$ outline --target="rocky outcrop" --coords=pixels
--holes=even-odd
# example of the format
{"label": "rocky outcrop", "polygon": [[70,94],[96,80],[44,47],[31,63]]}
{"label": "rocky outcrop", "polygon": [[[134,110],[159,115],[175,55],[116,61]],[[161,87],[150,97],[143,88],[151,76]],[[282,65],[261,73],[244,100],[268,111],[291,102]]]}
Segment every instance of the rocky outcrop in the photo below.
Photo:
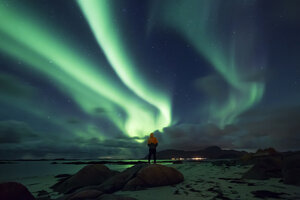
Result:
{"label": "rocky outcrop", "polygon": [[253,155],[254,157],[257,156],[255,157],[260,156],[274,156],[279,154],[281,154],[274,149],[275,148],[270,147],[269,148],[263,149],[258,149],[254,155]]}
{"label": "rocky outcrop", "polygon": [[0,186],[0,199],[3,200],[35,200],[34,196],[33,196],[25,186],[19,183],[15,182],[7,182],[5,183],[1,183]]}
{"label": "rocky outcrop", "polygon": [[110,194],[106,194],[97,199],[98,200],[137,200],[136,198],[121,196],[123,195],[114,195]]}
{"label": "rocky outcrop", "polygon": [[287,184],[291,184],[300,186],[300,153],[296,153],[286,156],[284,159],[282,172],[283,178],[283,182]]}
{"label": "rocky outcrop", "polygon": [[150,187],[154,187],[161,186],[177,184],[183,181],[184,179],[183,175],[178,171],[174,168],[161,165],[153,164],[155,165],[149,165],[143,168],[137,173],[135,177],[128,182],[127,183],[124,187],[123,190],[137,190]]}
{"label": "rocky outcrop", "polygon": [[[112,195],[107,195],[123,189],[124,190],[137,190],[146,188],[151,187],[163,186],[168,185],[173,185],[182,182],[184,179],[183,175],[180,172],[173,168],[157,164],[152,165],[146,164],[139,164],[127,169],[120,173],[114,175],[104,181],[100,184],[96,185],[86,185],[78,189],[70,194],[68,194],[60,199],[67,200],[75,200],[88,199],[107,200],[111,199],[126,200],[134,200],[134,198]],[[93,177],[93,179],[97,179],[97,177]],[[77,179],[76,183],[80,181]],[[78,184],[75,186],[78,188]],[[70,190],[70,187],[66,188]]]}
{"label": "rocky outcrop", "polygon": [[285,184],[300,185],[300,152],[277,153],[274,149],[270,148],[263,150],[258,150],[255,154],[244,156],[244,159],[240,160],[245,164],[253,164],[253,167],[241,177],[247,179],[252,179],[263,180],[271,178],[282,178]]}
{"label": "rocky outcrop", "polygon": [[86,190],[76,193],[72,195],[65,199],[68,200],[80,200],[91,199],[95,199],[103,194],[104,193],[98,190],[92,189],[88,190]]}
{"label": "rocky outcrop", "polygon": [[282,161],[280,157],[273,157],[269,156],[271,157],[266,157],[256,160],[254,166],[248,171],[244,174],[242,178],[249,179],[264,180],[270,178],[280,178],[282,175],[281,171],[282,169]]}
{"label": "rocky outcrop", "polygon": [[119,190],[123,188],[126,183],[135,177],[138,172],[143,168],[144,168],[149,165],[147,164],[139,164],[129,168],[122,172],[112,177],[100,185],[97,189],[105,192],[106,193],[112,193]]}
{"label": "rocky outcrop", "polygon": [[254,153],[246,153],[242,156],[241,156],[239,160],[242,165],[256,164],[260,162],[265,159],[273,158],[277,160],[282,160],[283,156],[283,154],[278,152],[273,148],[269,147],[271,148],[263,149],[259,149]]}
{"label": "rocky outcrop", "polygon": [[109,178],[116,174],[116,172],[112,171],[104,165],[100,164],[94,164],[92,165],[88,165],[83,168],[78,172],[72,176],[66,179],[64,179],[56,184],[52,186],[52,189],[57,192],[62,193],[69,193],[76,190],[76,189],[81,188],[85,186],[98,185],[102,183]]}

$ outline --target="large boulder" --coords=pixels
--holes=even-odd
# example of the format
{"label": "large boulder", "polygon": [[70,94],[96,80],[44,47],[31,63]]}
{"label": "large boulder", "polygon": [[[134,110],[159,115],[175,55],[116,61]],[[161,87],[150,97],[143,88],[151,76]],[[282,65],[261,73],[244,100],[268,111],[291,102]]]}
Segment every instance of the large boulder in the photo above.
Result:
{"label": "large boulder", "polygon": [[134,166],[125,170],[122,172],[110,178],[101,184],[97,189],[105,192],[106,193],[112,193],[119,190],[123,188],[126,183],[136,176],[137,173],[143,168],[147,166],[147,164],[138,164]]}
{"label": "large boulder", "polygon": [[35,200],[34,196],[31,194],[25,186],[19,183],[15,182],[7,182],[5,183],[1,183],[0,186],[0,199],[3,200]]}
{"label": "large boulder", "polygon": [[287,184],[291,184],[300,186],[300,154],[299,152],[288,156],[287,155],[283,162],[283,167],[282,171],[283,177],[283,182]]}
{"label": "large boulder", "polygon": [[271,147],[269,148],[263,149],[259,149],[256,151],[257,152],[253,154],[254,157],[261,156],[273,156],[281,154],[275,150],[275,149]]}
{"label": "large boulder", "polygon": [[124,187],[123,190],[137,190],[149,187],[155,187],[160,186],[171,185],[179,183],[183,181],[184,179],[183,175],[177,170],[171,167],[164,166],[162,165],[155,164],[153,165],[149,165],[143,168],[137,173],[135,177],[128,182],[127,183]]}
{"label": "large boulder", "polygon": [[111,170],[104,165],[100,164],[92,164],[86,166],[72,176],[59,182],[52,186],[52,189],[57,192],[62,193],[69,193],[74,191],[79,188],[87,186],[98,185],[102,183],[109,178],[116,174],[116,172]]}
{"label": "large boulder", "polygon": [[276,157],[278,156],[272,157],[274,156],[267,156],[269,157],[264,157],[256,160],[254,166],[242,176],[242,178],[249,179],[263,180],[271,178],[278,178],[282,177],[282,162],[281,157]]}
{"label": "large boulder", "polygon": [[[77,190],[72,193],[68,194],[61,198],[61,200],[77,200],[86,199],[109,200],[109,199],[116,200],[134,200],[134,198],[112,195],[107,195],[107,194],[115,192],[122,189],[127,190],[136,190],[145,188],[158,186],[171,185],[179,183],[183,181],[184,179],[183,175],[180,172],[173,168],[160,165],[137,164],[137,165],[127,169],[122,172],[115,175],[109,178],[103,182],[99,185],[88,185]],[[107,193],[104,196],[103,193]]]}
{"label": "large boulder", "polygon": [[107,194],[103,195],[96,199],[99,200],[137,200],[136,198],[128,197],[120,195]]}
{"label": "large boulder", "polygon": [[69,200],[79,200],[94,199],[102,195],[104,193],[98,190],[92,189],[89,190],[86,190],[73,194],[67,198],[64,199]]}

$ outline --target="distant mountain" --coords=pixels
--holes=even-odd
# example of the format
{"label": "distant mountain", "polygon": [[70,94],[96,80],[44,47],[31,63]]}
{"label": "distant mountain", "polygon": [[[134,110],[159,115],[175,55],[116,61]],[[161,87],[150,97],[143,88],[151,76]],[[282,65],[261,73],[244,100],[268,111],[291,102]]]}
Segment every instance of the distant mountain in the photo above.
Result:
{"label": "distant mountain", "polygon": [[157,152],[157,159],[162,159],[181,158],[189,158],[202,157],[210,159],[221,159],[232,158],[236,158],[240,157],[246,153],[248,153],[244,151],[230,150],[222,150],[220,147],[216,146],[211,146],[204,149],[196,151],[192,151],[176,150],[173,149],[165,150]]}

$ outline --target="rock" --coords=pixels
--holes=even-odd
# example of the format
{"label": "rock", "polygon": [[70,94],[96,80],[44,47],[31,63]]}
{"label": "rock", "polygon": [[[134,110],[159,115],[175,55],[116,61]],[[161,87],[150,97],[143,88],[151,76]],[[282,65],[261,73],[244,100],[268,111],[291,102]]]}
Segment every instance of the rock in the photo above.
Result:
{"label": "rock", "polygon": [[98,200],[138,200],[135,198],[122,196],[120,195],[112,195],[106,194],[98,198],[96,199]]}
{"label": "rock", "polygon": [[253,154],[249,153],[245,153],[240,159],[240,161],[244,164],[246,164],[250,162],[253,158]]}
{"label": "rock", "polygon": [[45,196],[50,194],[46,191],[44,190],[43,190],[40,191],[39,190],[37,196]]}
{"label": "rock", "polygon": [[269,158],[275,158],[281,160],[282,160],[283,154],[278,152],[273,148],[269,147],[271,148],[263,149],[259,149],[254,153],[246,153],[242,156],[241,156],[239,160],[241,164],[246,165],[253,164],[257,164],[255,163],[259,162],[264,159]]}
{"label": "rock", "polygon": [[138,164],[134,166],[125,170],[122,172],[114,176],[107,180],[98,187],[97,188],[97,189],[105,192],[106,193],[112,193],[123,188],[126,183],[133,178],[134,178],[138,171],[148,165],[146,164]]}
{"label": "rock", "polygon": [[25,186],[19,183],[15,182],[7,182],[5,183],[1,183],[0,186],[0,199],[3,200],[35,200],[34,196],[33,196]]}
{"label": "rock", "polygon": [[286,157],[283,162],[283,167],[282,171],[283,177],[283,182],[286,184],[291,184],[300,186],[300,153],[296,153]]}
{"label": "rock", "polygon": [[254,191],[250,192],[255,196],[253,197],[264,199],[270,198],[275,199],[284,199],[280,196],[282,195],[286,195],[286,193],[280,193],[264,190],[257,190],[259,191]]}
{"label": "rock", "polygon": [[38,191],[36,199],[39,200],[50,200],[51,199],[50,195],[47,191],[43,190],[39,191]]}
{"label": "rock", "polygon": [[269,157],[264,157],[260,159],[256,160],[254,166],[242,176],[242,178],[249,179],[264,180],[270,178],[278,178],[282,177],[282,172],[281,174],[282,166],[282,162],[281,157],[276,157],[278,156],[273,157],[271,156],[267,156]]}
{"label": "rock", "polygon": [[139,171],[134,178],[129,181],[124,187],[123,190],[136,190],[151,187],[170,185],[176,184],[182,182],[184,179],[183,175],[177,170],[171,167],[163,166],[164,165],[153,164],[155,165],[150,165],[146,166]]}
{"label": "rock", "polygon": [[112,171],[104,165],[100,164],[91,164],[93,165],[88,165],[83,168],[78,172],[72,176],[59,182],[52,186],[52,189],[57,192],[62,193],[69,193],[74,191],[77,189],[85,186],[98,185],[102,183],[106,180],[112,176],[116,174],[116,172]]}
{"label": "rock", "polygon": [[[148,187],[162,186],[167,185],[173,185],[181,182],[185,179],[182,174],[174,168],[156,164],[155,165],[143,164],[138,164],[121,172],[109,178],[99,185],[89,185],[81,188],[70,194],[68,194],[61,198],[61,200],[71,200],[88,199],[107,200],[111,199],[128,200],[134,200],[134,198],[120,196],[114,195],[107,195],[108,193],[112,193],[122,189],[127,190],[136,190]],[[106,193],[106,196],[101,194]]]}
{"label": "rock", "polygon": [[256,156],[272,156],[280,154],[273,148],[271,146],[270,148],[264,149],[258,149],[254,155],[253,154],[254,158]]}
{"label": "rock", "polygon": [[94,199],[98,197],[104,193],[98,190],[92,189],[90,190],[85,190],[71,195],[70,197],[66,198],[66,200],[81,200],[90,199]]}
{"label": "rock", "polygon": [[73,175],[67,174],[60,174],[53,177],[58,178],[68,178],[72,176]]}

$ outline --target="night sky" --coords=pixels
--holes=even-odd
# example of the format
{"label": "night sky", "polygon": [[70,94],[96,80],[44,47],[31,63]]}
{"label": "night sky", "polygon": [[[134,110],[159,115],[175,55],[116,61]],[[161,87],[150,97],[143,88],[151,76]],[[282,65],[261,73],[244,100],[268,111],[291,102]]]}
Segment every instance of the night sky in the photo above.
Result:
{"label": "night sky", "polygon": [[224,148],[254,151],[258,148],[273,147],[281,151],[300,150],[300,1],[296,0],[155,0],[150,1],[130,0],[82,0],[72,1],[50,0],[0,0],[0,159],[69,158],[140,158],[147,154],[147,146],[144,140],[154,131],[159,143],[158,150],[169,149],[197,150],[212,145],[217,145]]}

